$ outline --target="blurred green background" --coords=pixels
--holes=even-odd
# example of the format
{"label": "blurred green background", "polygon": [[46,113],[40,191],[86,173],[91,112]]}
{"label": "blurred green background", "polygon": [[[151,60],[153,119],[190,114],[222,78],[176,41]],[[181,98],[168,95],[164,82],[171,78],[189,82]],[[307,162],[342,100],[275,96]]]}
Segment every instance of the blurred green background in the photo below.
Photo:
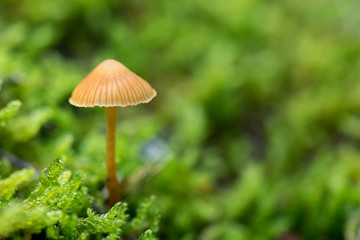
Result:
{"label": "blurred green background", "polygon": [[179,1],[157,0],[150,1],[80,0],[67,1],[61,0],[0,0],[0,77],[2,84],[0,99],[2,122],[0,122],[1,176],[6,177],[15,169],[4,154],[9,153],[39,169],[48,166],[53,159],[61,158],[69,170],[85,173],[84,182],[97,205],[104,206],[105,193],[105,125],[103,108],[77,108],[70,105],[68,100],[74,87],[101,61],[108,58],[116,59],[145,79],[157,90],[158,96],[148,104],[118,110],[117,149],[118,174],[127,185],[124,200],[131,203],[140,198],[153,194],[157,197],[154,203],[161,216],[159,239],[205,240],[264,239],[297,240],[302,239],[356,239],[360,223],[360,31],[359,2],[355,0],[342,1],[308,0],[303,1],[281,0],[185,0]]}

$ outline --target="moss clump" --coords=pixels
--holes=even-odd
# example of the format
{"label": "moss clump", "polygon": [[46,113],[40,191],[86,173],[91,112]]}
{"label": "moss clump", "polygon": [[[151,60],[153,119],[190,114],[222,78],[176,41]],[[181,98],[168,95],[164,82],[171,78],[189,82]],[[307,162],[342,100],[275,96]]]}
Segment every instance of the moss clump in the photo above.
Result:
{"label": "moss clump", "polygon": [[[29,237],[34,234],[45,234],[48,239],[116,239],[129,234],[139,234],[141,239],[155,239],[155,237],[158,221],[154,221],[155,225],[148,224],[149,229],[146,230],[147,225],[144,223],[148,216],[148,209],[154,197],[147,199],[139,205],[138,213],[134,218],[130,219],[127,213],[128,208],[126,203],[118,203],[105,214],[98,214],[91,207],[92,198],[88,195],[86,186],[82,186],[82,174],[72,175],[70,171],[64,169],[62,162],[59,160],[53,161],[50,167],[41,172],[38,182],[34,180],[36,173],[33,169],[25,169],[13,172],[10,176],[0,181],[0,237]],[[18,189],[29,193],[22,196],[17,195]],[[37,183],[36,187],[31,187]],[[33,189],[29,192],[27,189]],[[144,231],[143,235],[140,231]]]}

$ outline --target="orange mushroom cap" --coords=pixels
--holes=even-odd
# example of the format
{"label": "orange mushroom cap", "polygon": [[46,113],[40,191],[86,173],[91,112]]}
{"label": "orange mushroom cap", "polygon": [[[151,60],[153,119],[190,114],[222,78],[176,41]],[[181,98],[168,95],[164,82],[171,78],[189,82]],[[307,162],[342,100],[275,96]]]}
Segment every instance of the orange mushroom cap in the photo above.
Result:
{"label": "orange mushroom cap", "polygon": [[131,71],[121,63],[115,60],[109,59],[102,62],[81,81],[75,88],[69,101],[73,105],[79,107],[91,107],[98,106],[111,107],[122,106],[120,107],[133,106],[142,103],[147,103],[153,99],[156,95],[156,91],[144,80]]}

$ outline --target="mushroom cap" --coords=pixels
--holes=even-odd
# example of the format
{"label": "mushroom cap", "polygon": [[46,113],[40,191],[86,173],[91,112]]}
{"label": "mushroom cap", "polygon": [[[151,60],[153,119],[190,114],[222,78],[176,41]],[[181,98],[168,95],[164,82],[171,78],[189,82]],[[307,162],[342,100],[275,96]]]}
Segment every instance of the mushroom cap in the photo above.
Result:
{"label": "mushroom cap", "polygon": [[79,107],[91,107],[98,106],[111,107],[122,106],[120,107],[133,106],[142,103],[147,103],[153,99],[156,95],[156,91],[144,80],[131,71],[121,63],[115,60],[109,59],[103,61],[80,82],[75,88],[69,101],[73,105]]}

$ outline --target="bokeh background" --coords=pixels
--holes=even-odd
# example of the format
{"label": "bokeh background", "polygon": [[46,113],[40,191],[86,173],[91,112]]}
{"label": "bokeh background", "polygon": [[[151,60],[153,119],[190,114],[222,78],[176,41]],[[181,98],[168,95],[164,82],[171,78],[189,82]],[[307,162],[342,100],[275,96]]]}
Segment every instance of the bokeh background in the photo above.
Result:
{"label": "bokeh background", "polygon": [[[2,84],[0,103],[2,120],[0,126],[1,176],[5,177],[25,163],[40,169],[47,166],[56,158],[61,158],[68,170],[85,173],[84,182],[98,206],[106,206],[105,173],[105,125],[103,108],[77,108],[70,105],[68,100],[74,87],[101,61],[108,58],[116,59],[149,82],[158,91],[158,96],[149,104],[121,109],[118,114],[117,149],[118,174],[126,184],[124,200],[130,203],[152,194],[156,195],[155,206],[162,216],[159,233],[159,239],[205,240],[264,239],[298,240],[303,239],[339,239],[356,240],[360,222],[360,24],[360,1],[290,0],[185,0],[179,1],[157,0],[150,1],[82,0],[65,1],[61,0],[0,0],[0,77]],[[15,164],[7,154],[11,154],[21,163]]]}

